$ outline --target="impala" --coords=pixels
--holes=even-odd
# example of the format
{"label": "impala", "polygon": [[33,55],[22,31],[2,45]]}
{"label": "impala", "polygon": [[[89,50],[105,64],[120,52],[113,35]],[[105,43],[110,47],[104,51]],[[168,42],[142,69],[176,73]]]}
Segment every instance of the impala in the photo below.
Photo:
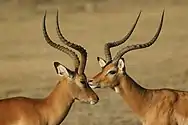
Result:
{"label": "impala", "polygon": [[89,85],[93,88],[104,88],[109,87],[113,89],[116,93],[120,94],[125,101],[133,111],[133,112],[137,114],[139,118],[143,125],[188,125],[188,91],[183,91],[165,88],[159,89],[147,89],[141,86],[134,80],[128,74],[126,70],[124,59],[121,57],[126,53],[135,50],[148,47],[152,45],[157,39],[160,33],[162,27],[164,15],[164,10],[163,12],[161,20],[158,30],[152,39],[148,42],[143,44],[138,44],[124,47],[124,48],[117,52],[113,59],[111,55],[110,48],[117,46],[125,42],[127,38],[119,41],[106,43],[104,47],[105,55],[105,60],[99,57],[97,57],[100,66],[103,70],[96,75],[90,80]]}
{"label": "impala", "polygon": [[87,59],[87,53],[85,49],[79,45],[74,44],[68,41],[70,47],[80,52],[81,54],[81,63],[76,53],[73,51],[61,45],[54,43],[50,38],[47,33],[46,28],[46,11],[45,13],[43,23],[43,31],[44,37],[48,44],[56,49],[65,53],[72,58],[74,62],[75,70],[73,71],[69,69],[63,65],[58,62],[53,62],[58,75],[61,76],[56,86],[52,92],[45,98],[41,99],[28,98],[24,97],[16,97],[4,99],[0,100],[0,125],[59,125],[64,119],[67,115],[71,107],[75,100],[79,100],[81,102],[92,104],[96,104],[99,99],[98,97],[88,84],[88,82],[84,71]]}

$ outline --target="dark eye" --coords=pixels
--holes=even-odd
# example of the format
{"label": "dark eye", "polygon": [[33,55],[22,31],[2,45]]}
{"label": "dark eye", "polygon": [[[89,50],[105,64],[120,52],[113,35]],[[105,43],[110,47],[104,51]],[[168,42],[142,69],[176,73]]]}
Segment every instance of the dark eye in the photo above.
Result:
{"label": "dark eye", "polygon": [[110,71],[109,70],[109,74],[113,74],[112,75],[116,73],[116,71],[114,70]]}
{"label": "dark eye", "polygon": [[83,84],[87,83],[84,81],[83,81],[79,81]]}

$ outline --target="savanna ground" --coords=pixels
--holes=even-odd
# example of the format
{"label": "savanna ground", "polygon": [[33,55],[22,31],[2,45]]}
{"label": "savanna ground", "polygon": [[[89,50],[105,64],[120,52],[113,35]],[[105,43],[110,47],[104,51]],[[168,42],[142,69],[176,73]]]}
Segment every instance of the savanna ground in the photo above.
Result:
{"label": "savanna ground", "polygon": [[[103,45],[107,42],[121,39],[129,30],[134,22],[139,11],[144,10],[135,31],[130,39],[126,44],[141,43],[148,41],[152,38],[159,24],[162,11],[165,7],[165,18],[163,27],[159,38],[155,44],[151,47],[146,49],[136,51],[129,53],[125,56],[127,69],[128,73],[141,85],[147,88],[161,88],[165,87],[183,90],[188,90],[188,23],[188,4],[178,4],[158,3],[157,5],[151,3],[147,5],[139,3],[125,3],[119,4],[116,2],[109,4],[98,5],[98,9],[86,12],[82,11],[82,7],[78,7],[79,12],[75,11],[69,4],[68,8],[65,4],[48,4],[36,6],[22,7],[13,3],[4,3],[0,4],[0,57],[0,97],[3,98],[18,96],[36,97],[38,98],[45,97],[53,88],[58,80],[53,65],[53,61],[59,61],[70,68],[73,68],[72,60],[64,54],[55,50],[46,43],[43,37],[42,30],[42,20],[45,9],[48,10],[47,19],[47,28],[51,37],[55,40],[58,41],[55,29],[55,21],[56,9],[58,8],[60,12],[61,27],[65,36],[70,40],[82,45],[88,50],[87,76],[90,77],[101,70],[95,58],[98,56],[104,57]],[[68,116],[62,124],[67,125],[131,125],[139,123],[135,115],[122,99],[122,98],[110,89],[96,90],[100,98],[100,102],[94,106],[75,102]],[[113,49],[114,54],[118,49]]]}

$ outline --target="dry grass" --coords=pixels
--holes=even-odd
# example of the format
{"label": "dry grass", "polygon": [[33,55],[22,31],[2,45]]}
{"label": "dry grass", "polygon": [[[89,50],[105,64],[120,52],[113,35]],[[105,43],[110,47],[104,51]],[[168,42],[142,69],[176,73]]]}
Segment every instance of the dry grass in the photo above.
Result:
{"label": "dry grass", "polygon": [[[35,97],[44,97],[52,90],[56,83],[57,79],[52,62],[58,60],[70,68],[73,66],[70,58],[48,46],[44,40],[41,27],[43,13],[40,11],[34,12],[12,8],[9,6],[2,6],[0,13],[0,34],[1,38],[0,45],[0,97],[3,98],[22,95],[22,96]],[[158,88],[167,87],[184,90],[188,90],[188,34],[188,14],[187,16],[188,6],[167,6],[164,25],[161,35],[155,45],[147,49],[137,51],[130,53],[125,56],[127,64],[127,70],[131,76],[137,80],[142,86],[149,88]],[[103,46],[105,42],[120,39],[130,28],[135,20],[140,9],[142,8],[143,13],[134,34],[128,42],[127,44],[140,43],[150,40],[155,32],[158,26],[163,6],[154,7],[140,6],[132,6],[133,10],[129,9],[121,13],[61,13],[61,25],[64,35],[72,41],[82,44],[88,51],[87,75],[91,76],[101,70],[96,60],[97,56],[103,56]],[[102,125],[130,125],[137,124],[138,122],[135,115],[121,98],[121,97],[110,90],[106,89],[107,90],[96,90],[100,97],[100,101],[97,105],[93,106],[77,103],[75,103],[70,113],[63,124],[66,125]],[[47,27],[51,37],[57,41],[55,29],[55,13],[54,9],[51,9],[47,16]],[[117,48],[112,51],[116,52]]]}

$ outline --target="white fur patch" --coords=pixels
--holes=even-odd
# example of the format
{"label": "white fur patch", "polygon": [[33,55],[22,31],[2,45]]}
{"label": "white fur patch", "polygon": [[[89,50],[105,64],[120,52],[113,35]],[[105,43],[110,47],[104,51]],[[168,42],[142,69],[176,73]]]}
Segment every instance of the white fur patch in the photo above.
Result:
{"label": "white fur patch", "polygon": [[178,125],[187,125],[188,123],[188,118],[185,116],[183,116],[177,113],[175,113],[175,117],[177,120]]}
{"label": "white fur patch", "polygon": [[105,60],[101,58],[99,58],[99,62],[98,60],[100,67],[104,67],[106,64]]}
{"label": "white fur patch", "polygon": [[114,89],[116,93],[120,93],[120,91],[119,87],[114,87]]}
{"label": "white fur patch", "polygon": [[120,70],[124,70],[123,69],[125,65],[123,60],[121,58],[118,62],[118,67]]}
{"label": "white fur patch", "polygon": [[59,65],[57,68],[58,73],[60,76],[65,75],[67,75],[68,77],[69,74],[66,68],[67,67],[62,66],[64,65]]}

